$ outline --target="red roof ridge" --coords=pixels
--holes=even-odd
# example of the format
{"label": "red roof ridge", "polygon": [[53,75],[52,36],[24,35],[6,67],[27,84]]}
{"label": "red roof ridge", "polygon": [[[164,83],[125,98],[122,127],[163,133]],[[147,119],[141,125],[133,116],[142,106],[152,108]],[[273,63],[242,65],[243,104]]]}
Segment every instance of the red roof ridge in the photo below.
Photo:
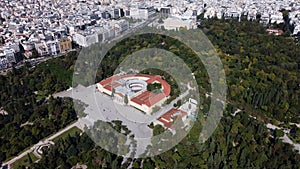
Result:
{"label": "red roof ridge", "polygon": [[163,89],[163,93],[160,93],[156,94],[149,91],[146,91],[131,99],[131,101],[136,103],[140,105],[146,105],[149,107],[153,106],[164,98],[169,96],[171,91],[170,85],[159,75],[138,74],[128,74],[124,75],[115,75],[105,79],[99,82],[99,84],[103,85],[104,88],[111,91],[114,87],[119,85],[114,84],[115,81],[121,78],[134,77],[145,77],[150,79],[144,80],[148,83],[147,84],[157,81],[161,84]]}

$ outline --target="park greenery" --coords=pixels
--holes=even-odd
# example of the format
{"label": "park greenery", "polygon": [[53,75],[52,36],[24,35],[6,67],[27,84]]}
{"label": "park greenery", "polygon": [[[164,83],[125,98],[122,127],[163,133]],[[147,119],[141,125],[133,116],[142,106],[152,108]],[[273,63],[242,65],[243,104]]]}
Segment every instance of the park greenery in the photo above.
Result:
{"label": "park greenery", "polygon": [[[180,95],[180,92],[179,87],[174,78],[168,73],[164,71],[162,71],[158,69],[152,68],[147,68],[149,69],[142,70],[141,73],[153,75],[158,75],[162,76],[163,79],[169,84],[171,88],[170,97],[167,99],[166,104],[168,104],[175,99]],[[162,87],[161,84],[157,83],[153,83],[155,84],[151,84],[147,85],[147,89],[148,91],[157,92],[161,92]]]}
{"label": "park greenery", "polygon": [[[51,147],[45,151],[43,157],[39,163],[35,164],[32,163],[31,168],[56,168],[58,165],[62,168],[70,168],[78,163],[87,165],[89,169],[90,168],[110,168],[119,169],[122,165],[123,157],[119,157],[115,155],[104,150],[98,146],[95,145],[94,141],[106,141],[98,144],[106,145],[106,148],[112,149],[116,149],[118,144],[123,145],[124,151],[127,152],[127,147],[123,142],[126,140],[120,140],[121,138],[117,139],[114,133],[110,132],[108,128],[111,127],[117,131],[117,132],[122,133],[127,136],[131,133],[126,126],[122,125],[122,121],[112,121],[111,123],[107,123],[99,121],[97,121],[94,126],[90,129],[86,129],[86,133],[84,133],[80,137],[80,132],[69,134],[63,139],[57,140],[56,145]],[[95,137],[93,141],[88,137],[88,136],[88,135],[95,134],[99,135]],[[96,138],[99,136],[102,138]],[[108,138],[110,141],[107,142]],[[98,132],[95,131],[98,130]]]}
{"label": "park greenery", "polygon": [[5,76],[0,76],[0,106],[9,114],[7,115],[0,114],[0,163],[16,155],[40,140],[58,131],[77,119],[75,111],[73,108],[73,101],[69,98],[53,98],[51,94],[67,89],[71,86],[72,70],[72,66],[76,57],[75,53],[71,53],[62,58],[58,58],[39,64],[34,70],[31,65],[27,63],[22,69],[14,69]]}
{"label": "park greenery", "polygon": [[[90,168],[127,168],[131,162],[133,168],[145,168],[149,169],[160,168],[294,168],[299,165],[300,155],[293,152],[291,146],[281,142],[276,132],[271,132],[267,130],[264,124],[252,118],[245,112],[241,112],[235,116],[231,116],[234,107],[230,105],[226,110],[225,115],[214,134],[206,143],[202,144],[198,142],[199,131],[201,128],[200,122],[196,124],[186,138],[183,139],[177,146],[162,154],[151,158],[141,159],[124,159],[106,151],[95,145],[93,141],[85,134],[81,136],[69,136],[64,140],[60,140],[55,146],[51,146],[45,153],[40,162],[36,164],[32,164],[32,168],[41,168],[45,167],[52,168],[59,166],[63,168],[70,168],[78,163],[87,165]],[[158,126],[156,130],[159,134],[164,129]]]}
{"label": "park greenery", "polygon": [[223,62],[227,77],[227,83],[229,87],[229,98],[231,102],[242,108],[249,107],[259,113],[282,122],[299,122],[300,97],[299,83],[300,76],[299,72],[300,56],[299,58],[300,48],[295,43],[292,38],[284,36],[270,36],[266,33],[265,28],[258,23],[248,21],[238,22],[234,20],[218,20],[212,19],[210,20],[204,20],[201,25],[204,32],[212,42],[217,50]]}
{"label": "park greenery", "polygon": [[[52,154],[52,159],[47,155],[37,166],[46,166],[58,153],[60,163],[52,166],[72,166],[77,163],[86,164],[91,168],[125,168],[131,163],[132,168],[237,168],[297,168],[300,164],[300,155],[294,151],[291,145],[282,142],[280,138],[284,134],[279,130],[270,131],[265,127],[266,122],[289,125],[288,122],[299,123],[299,74],[299,48],[289,36],[271,36],[267,34],[264,27],[258,23],[245,21],[239,22],[232,20],[221,20],[212,19],[203,21],[200,27],[212,42],[221,58],[226,72],[229,90],[228,105],[221,121],[213,135],[203,144],[199,144],[199,132],[202,128],[202,123],[205,119],[203,115],[209,108],[210,98],[204,99],[200,107],[202,111],[190,132],[177,146],[162,154],[151,158],[143,159],[128,159],[122,164],[123,158],[109,153],[92,144],[89,150],[76,149],[80,154],[68,157],[65,152],[71,146],[60,146],[60,150],[52,151],[59,148],[55,146],[46,154]],[[210,91],[206,72],[202,70],[201,64],[193,57],[193,53],[172,39],[153,35],[149,36],[132,37],[122,42],[110,52],[104,63],[99,69],[97,76],[100,80],[110,76],[113,72],[114,65],[118,65],[120,59],[134,51],[147,47],[160,47],[178,52],[177,56],[184,55],[186,61],[194,72],[196,79],[200,86],[200,92],[204,93]],[[292,131],[292,137],[295,141],[299,133],[299,128],[291,125]],[[153,129],[156,136],[165,130],[159,126],[150,125]],[[242,110],[234,116],[231,114],[238,109]],[[83,135],[80,139],[91,140]],[[164,77],[163,72],[156,72]],[[74,146],[82,144],[74,142]]]}
{"label": "park greenery", "polygon": [[[157,35],[143,35],[131,37],[117,44],[102,61],[95,80],[99,81],[112,75],[115,69],[127,55],[141,49],[155,47],[168,50],[183,58],[194,74],[203,100],[200,106],[201,112],[190,132],[177,146],[162,154],[154,157],[143,159],[125,159],[104,150],[95,144],[86,134],[71,136],[58,140],[56,144],[45,151],[39,163],[32,164],[29,168],[70,168],[78,163],[85,164],[90,168],[126,168],[131,164],[132,168],[264,168],[297,168],[300,164],[300,154],[294,151],[292,146],[281,141],[282,131],[278,130],[270,131],[265,126],[267,122],[277,125],[288,125],[291,129],[290,137],[295,141],[299,141],[299,128],[294,125],[289,125],[290,121],[299,124],[300,96],[299,83],[300,49],[292,38],[286,35],[282,36],[268,35],[265,28],[257,22],[229,20],[208,19],[203,21],[199,27],[208,37],[216,49],[223,63],[226,74],[228,89],[228,105],[218,127],[211,137],[203,144],[199,143],[199,133],[202,129],[205,116],[209,109],[210,97],[205,98],[205,94],[210,92],[209,78],[202,63],[194,55],[193,51],[178,41],[169,37]],[[6,76],[0,76],[1,106],[10,114],[6,116],[0,114],[0,122],[1,142],[0,161],[11,157],[41,139],[65,126],[76,118],[70,99],[58,99],[47,96],[56,92],[67,89],[71,84],[73,65],[76,58],[74,54],[67,57],[57,59],[43,63],[31,70],[27,68],[16,70]],[[120,131],[129,132],[121,122],[116,121],[108,125]],[[156,70],[147,70],[149,74],[154,73],[161,75],[166,80],[170,79],[167,73]],[[164,129],[160,127],[150,126],[155,129],[155,135],[160,134]],[[124,142],[124,140],[116,140],[108,143],[108,147],[116,145],[116,141]],[[108,127],[100,121],[95,127]],[[33,125],[20,126],[27,122],[32,122]],[[237,109],[241,110],[237,115],[232,115]],[[102,132],[107,137],[111,134]],[[176,84],[171,83],[171,87]]]}
{"label": "park greenery", "polygon": [[147,90],[153,92],[151,91],[160,90],[162,89],[162,85],[159,83],[154,83],[152,84],[148,84],[147,86]]}
{"label": "park greenery", "polygon": [[69,136],[75,136],[79,133],[83,133],[82,132],[79,128],[75,126],[76,127],[73,127],[70,129],[66,131],[57,137],[52,140],[54,143],[57,142],[62,139],[63,140],[64,140]]}
{"label": "park greenery", "polygon": [[74,166],[78,163],[87,165],[88,168],[95,168],[93,169],[102,168],[116,168],[114,169],[120,168],[123,158],[115,155],[104,150],[98,146],[95,146],[94,142],[85,134],[81,136],[78,134],[74,136],[69,136],[63,140],[59,140],[55,145],[50,147],[47,151],[45,151],[43,156],[39,162],[32,164],[30,168],[38,169],[43,168],[56,168],[59,166],[64,169],[68,169]]}
{"label": "park greenery", "polygon": [[22,158],[18,160],[14,163],[12,163],[14,164],[10,167],[14,169],[23,168],[25,166],[29,166],[38,160],[38,158],[32,153],[28,153],[27,155]]}

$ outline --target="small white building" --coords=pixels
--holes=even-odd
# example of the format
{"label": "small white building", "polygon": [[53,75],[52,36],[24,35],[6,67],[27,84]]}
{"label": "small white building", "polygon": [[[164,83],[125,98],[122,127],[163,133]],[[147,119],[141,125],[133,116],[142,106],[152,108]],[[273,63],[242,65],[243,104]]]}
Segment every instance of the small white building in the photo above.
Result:
{"label": "small white building", "polygon": [[211,8],[207,8],[205,14],[204,12],[204,17],[205,19],[212,18],[216,16],[216,10],[214,8],[210,7]]}
{"label": "small white building", "polygon": [[114,38],[115,36],[115,30],[113,26],[105,26],[103,27],[99,27],[95,28],[95,31],[98,37],[98,42],[103,42],[108,41]]}
{"label": "small white building", "polygon": [[21,43],[21,44],[25,51],[30,51],[34,49],[35,47],[33,42],[28,41],[24,41],[22,42]]}
{"label": "small white building", "polygon": [[74,42],[81,46],[86,47],[87,47],[100,41],[98,39],[98,34],[93,32],[83,32],[81,33],[77,32],[73,35],[72,39],[73,37]]}
{"label": "small white building", "polygon": [[60,49],[58,40],[50,40],[52,41],[47,41],[43,43],[45,44],[48,54],[52,55],[56,55],[60,53]]}
{"label": "small white building", "polygon": [[167,30],[179,30],[180,28],[184,28],[188,30],[191,29],[196,29],[197,27],[196,22],[192,20],[184,20],[174,17],[170,17],[162,21],[164,22],[162,26]]}
{"label": "small white building", "polygon": [[128,16],[134,19],[141,19],[145,20],[149,18],[149,13],[148,9],[131,8],[130,9],[130,13],[129,11],[130,15]]}
{"label": "small white building", "polygon": [[180,126],[183,128],[188,129],[190,126],[191,121],[195,121],[196,120],[198,103],[195,99],[189,98],[189,100],[183,104],[183,105],[178,108],[173,108],[168,111],[157,119],[154,123],[154,125],[161,125],[172,132],[174,135],[176,132],[173,126],[172,126],[175,121],[176,117],[180,117],[184,125],[185,126]]}
{"label": "small white building", "polygon": [[40,56],[44,56],[49,54],[46,46],[45,43],[41,42],[35,42],[35,48],[39,55]]}
{"label": "small white building", "polygon": [[9,48],[7,49],[5,49],[4,52],[7,59],[9,63],[16,63],[16,54],[14,50]]}
{"label": "small white building", "polygon": [[279,23],[284,23],[283,16],[284,15],[280,12],[278,12],[276,13],[271,15],[270,18],[270,22],[272,23],[281,24]]}
{"label": "small white building", "polygon": [[16,53],[20,51],[20,48],[19,43],[9,43],[4,46],[6,46],[14,50],[15,54]]}
{"label": "small white building", "polygon": [[293,35],[296,35],[300,33],[300,25],[298,25],[294,28]]}
{"label": "small white building", "polygon": [[114,24],[115,35],[117,36],[121,34],[129,29],[129,22],[125,20],[117,20],[119,21],[115,21],[111,23]]}
{"label": "small white building", "polygon": [[7,60],[6,55],[3,50],[0,50],[0,70],[3,69],[5,69],[9,67],[10,65],[9,61]]}

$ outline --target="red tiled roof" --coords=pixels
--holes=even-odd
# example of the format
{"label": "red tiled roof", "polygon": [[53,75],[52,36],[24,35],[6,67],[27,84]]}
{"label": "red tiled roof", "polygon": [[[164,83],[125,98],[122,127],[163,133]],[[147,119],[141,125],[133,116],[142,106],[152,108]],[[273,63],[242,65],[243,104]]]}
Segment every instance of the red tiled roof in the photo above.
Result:
{"label": "red tiled roof", "polygon": [[113,77],[110,77],[106,79],[105,79],[98,83],[100,84],[106,89],[110,91],[112,91],[112,89],[117,87],[121,85],[120,83],[116,82],[116,80],[120,77],[116,76],[111,76]]}
{"label": "red tiled roof", "polygon": [[113,87],[111,88],[115,88],[121,85],[120,83],[113,81],[110,85]]}
{"label": "red tiled roof", "polygon": [[117,92],[115,93],[121,97],[123,97],[125,96],[121,93]]}
{"label": "red tiled roof", "polygon": [[136,77],[145,77],[149,79],[145,81],[147,82],[145,83],[149,84],[154,82],[157,81],[162,85],[163,89],[163,93],[156,94],[148,91],[144,92],[136,97],[130,100],[140,105],[146,104],[149,108],[150,107],[154,105],[161,100],[170,95],[171,89],[169,84],[164,80],[163,80],[161,76],[157,75],[137,74],[126,74],[128,75],[117,76],[119,75],[109,77],[109,78],[102,80],[99,84],[103,85],[105,89],[110,90],[110,91],[114,88],[120,85],[119,83],[115,82],[117,80],[121,78]]}
{"label": "red tiled roof", "polygon": [[102,85],[103,85],[107,84],[111,82],[114,76],[110,77],[101,81],[101,82],[98,83]]}
{"label": "red tiled roof", "polygon": [[166,97],[163,93],[156,94],[149,91],[146,91],[136,97],[132,98],[131,101],[136,103],[140,105],[146,104],[145,105],[149,107],[150,107],[154,105]]}
{"label": "red tiled roof", "polygon": [[104,85],[104,88],[110,91],[112,91],[112,87],[110,85],[106,85],[105,87]]}
{"label": "red tiled roof", "polygon": [[164,80],[160,78],[159,81],[162,85],[163,87],[163,89],[165,96],[169,96],[171,91],[170,85]]}
{"label": "red tiled roof", "polygon": [[117,87],[121,85],[122,84],[120,84],[116,82],[111,82],[111,83],[103,85],[104,88],[110,91],[112,91],[112,89]]}
{"label": "red tiled roof", "polygon": [[[171,127],[173,123],[172,119],[173,119],[178,116],[183,117],[187,115],[187,112],[185,112],[181,110],[173,108],[173,109],[170,110],[159,118],[158,119],[159,121],[163,123],[165,127],[170,128],[171,128]],[[176,114],[178,112],[181,114]]]}

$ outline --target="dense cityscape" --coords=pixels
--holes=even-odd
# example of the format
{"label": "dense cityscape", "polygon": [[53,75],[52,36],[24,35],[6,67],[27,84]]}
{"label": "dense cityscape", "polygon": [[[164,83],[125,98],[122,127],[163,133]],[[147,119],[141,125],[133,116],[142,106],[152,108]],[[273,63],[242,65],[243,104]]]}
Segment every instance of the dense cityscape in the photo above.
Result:
{"label": "dense cityscape", "polygon": [[[74,169],[97,168],[249,168],[299,168],[300,154],[300,80],[299,40],[300,34],[300,0],[187,0],[183,1],[165,0],[0,0],[0,160],[0,169],[15,168],[70,168]],[[204,145],[199,144],[199,133],[208,118],[209,104],[214,97],[207,74],[201,62],[195,58],[193,51],[176,40],[159,35],[130,37],[122,41],[105,56],[95,74],[96,84],[87,85],[74,83],[74,77],[79,74],[76,70],[81,70],[88,65],[93,65],[92,61],[76,62],[82,51],[99,47],[102,43],[109,43],[142,27],[146,27],[173,32],[196,31],[203,32],[211,42],[223,65],[226,78],[219,81],[228,85],[227,100],[218,100],[225,108],[221,121],[213,135]],[[179,94],[179,86],[173,76],[163,71],[154,69],[121,71],[116,74],[112,73],[128,54],[147,48],[153,48],[158,46],[174,53],[187,63],[198,86],[189,82],[183,85],[184,92]],[[185,138],[173,148],[163,151],[170,138],[175,138],[176,134],[182,135],[188,131]],[[127,140],[110,139],[108,143],[105,137],[118,138],[114,134],[107,132],[110,127],[122,133]],[[143,141],[143,137],[160,135],[165,132],[169,137],[160,138],[157,146],[151,138]],[[94,111],[99,105],[103,114],[109,113],[98,119]],[[198,102],[194,93],[199,91],[202,101]],[[171,127],[179,118],[182,126]],[[163,60],[163,56],[157,55],[152,60]],[[117,147],[118,153],[107,150]],[[97,134],[99,128],[103,128],[105,132]],[[80,80],[87,81],[85,75]],[[97,104],[91,103],[96,100]],[[99,145],[104,144],[105,148]]]}
{"label": "dense cityscape", "polygon": [[12,66],[12,64],[22,61],[22,57],[18,54],[21,48],[21,54],[27,58],[34,56],[44,56],[55,55],[66,52],[72,49],[72,42],[81,46],[86,47],[95,43],[108,41],[128,30],[135,26],[129,19],[139,20],[143,21],[151,17],[156,13],[168,14],[170,17],[165,19],[163,24],[154,25],[158,27],[164,26],[167,29],[177,29],[181,27],[185,27],[189,29],[193,29],[197,28],[197,16],[204,12],[204,18],[210,18],[214,17],[227,19],[234,18],[241,19],[244,15],[249,20],[255,20],[259,19],[263,24],[275,23],[279,24],[284,22],[284,17],[280,10],[284,9],[290,11],[288,15],[289,23],[293,27],[292,35],[299,35],[300,31],[300,4],[298,0],[290,1],[278,1],[274,0],[258,1],[239,1],[235,2],[231,1],[207,1],[203,0],[195,1],[125,1],[101,1],[97,0],[89,1],[74,0],[60,1],[43,1],[35,0],[21,1],[1,1],[0,13],[1,18],[0,23],[0,42],[1,46],[0,61],[0,69],[5,69]]}

